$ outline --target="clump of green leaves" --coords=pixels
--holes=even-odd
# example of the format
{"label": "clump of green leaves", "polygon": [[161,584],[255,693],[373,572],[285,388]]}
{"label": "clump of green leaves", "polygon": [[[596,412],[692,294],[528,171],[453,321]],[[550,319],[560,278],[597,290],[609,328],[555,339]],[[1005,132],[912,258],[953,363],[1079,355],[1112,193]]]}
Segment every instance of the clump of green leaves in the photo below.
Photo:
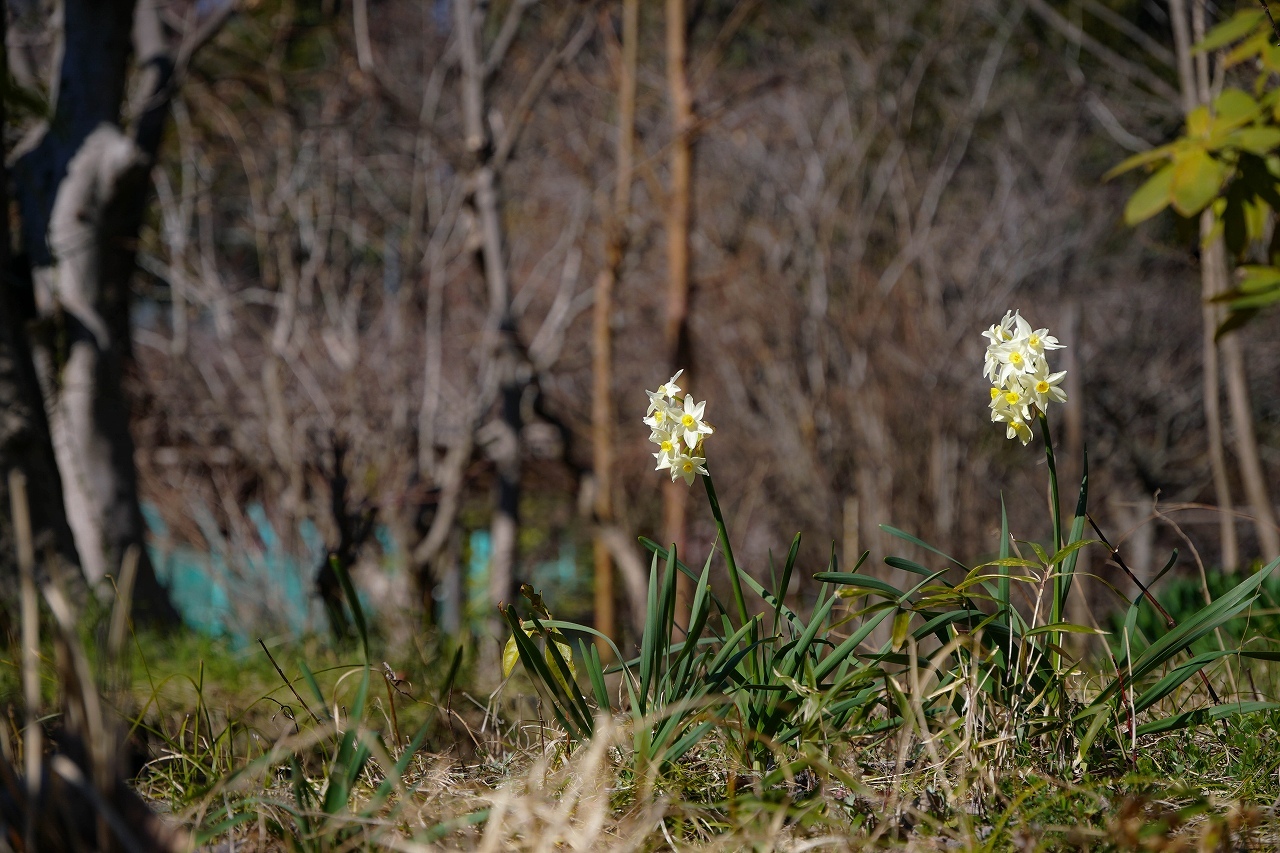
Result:
{"label": "clump of green leaves", "polygon": [[[836,607],[847,600],[836,593],[841,581],[858,575],[839,572],[833,552],[819,597],[807,619],[784,603],[798,561],[800,537],[794,538],[779,576],[771,567],[770,589],[737,568],[711,478],[704,476],[709,502],[721,536],[699,573],[680,562],[675,552],[647,539],[640,540],[652,552],[647,613],[638,656],[627,660],[610,639],[588,626],[551,619],[535,592],[524,591],[533,612],[522,622],[512,606],[504,611],[512,632],[507,659],[518,657],[572,741],[584,741],[596,734],[595,716],[624,714],[631,720],[633,777],[643,779],[669,771],[715,726],[724,732],[737,759],[762,774],[762,790],[802,771],[804,763],[780,761],[781,750],[795,756],[807,740],[869,722],[875,707],[886,704],[886,692],[876,686],[882,674],[877,663],[859,661],[856,651],[878,625],[895,612],[903,594],[851,615]],[[606,670],[596,646],[578,644],[595,707],[575,683],[563,631],[599,636],[620,663]],[[716,553],[723,555],[738,605],[731,611],[711,590],[711,572]],[[695,581],[687,625],[677,625],[676,580],[681,572]],[[620,673],[624,701],[615,702],[606,688],[605,675]],[[748,593],[756,599],[758,612],[752,616],[745,600]],[[845,625],[855,626],[849,636],[836,636]]]}
{"label": "clump of green leaves", "polygon": [[[737,568],[710,475],[703,476],[720,539],[698,574],[679,562],[674,551],[642,538],[652,554],[648,607],[639,656],[626,661],[611,641],[589,626],[554,620],[531,588],[524,591],[533,613],[521,622],[512,606],[504,611],[512,632],[505,664],[520,660],[572,742],[594,737],[599,716],[626,715],[631,722],[633,779],[647,779],[671,769],[715,726],[743,766],[750,769],[764,792],[803,772],[835,740],[906,729],[928,740],[928,720],[937,721],[937,731],[962,732],[956,747],[979,759],[1011,755],[1008,744],[1034,744],[1060,773],[1133,758],[1139,739],[1280,706],[1270,701],[1224,702],[1210,689],[1198,699],[1187,687],[1207,667],[1226,658],[1280,659],[1277,653],[1224,647],[1196,653],[1195,644],[1248,611],[1279,561],[1246,578],[1212,602],[1156,634],[1137,627],[1144,595],[1126,601],[1123,628],[1114,648],[1103,641],[1073,654],[1062,640],[1068,634],[1097,637],[1107,632],[1065,619],[1081,550],[1101,543],[1085,537],[1089,488],[1087,458],[1072,518],[1063,520],[1048,421],[1039,413],[1049,468],[1053,536],[1048,545],[1011,538],[1003,511],[1001,548],[995,557],[970,566],[903,531],[884,525],[885,531],[941,560],[934,568],[899,555],[885,558],[886,564],[921,578],[904,589],[862,570],[865,554],[851,570],[841,571],[833,552],[826,570],[813,574],[820,591],[807,619],[784,602],[798,559],[800,536],[794,538],[779,576],[771,565],[769,588]],[[621,662],[606,670],[596,647],[578,643],[594,703],[579,689],[565,631],[599,636]],[[739,606],[730,611],[711,591],[710,576],[716,553],[722,554]],[[696,581],[688,626],[676,623],[676,577],[681,571]],[[610,697],[604,677],[612,671],[621,674],[621,703]],[[876,648],[868,640],[887,620],[890,636]],[[933,681],[920,679],[920,655],[928,655]],[[1178,695],[1179,711],[1159,714],[1163,701]],[[1095,653],[1111,665],[1090,679]]]}
{"label": "clump of green leaves", "polygon": [[1222,236],[1230,253],[1242,263],[1252,256],[1259,262],[1241,264],[1236,286],[1214,298],[1228,307],[1230,314],[1218,331],[1220,335],[1247,322],[1259,310],[1280,301],[1280,230],[1270,226],[1280,208],[1280,95],[1275,76],[1280,73],[1280,50],[1271,23],[1262,9],[1245,9],[1212,29],[1195,49],[1200,52],[1221,51],[1223,68],[1256,67],[1251,91],[1235,86],[1227,87],[1208,104],[1196,107],[1187,115],[1183,133],[1172,142],[1129,157],[1106,174],[1107,179],[1140,167],[1150,170],[1149,178],[1132,194],[1125,208],[1125,220],[1130,226],[1146,220],[1171,207],[1182,217],[1194,217],[1207,210],[1213,215],[1214,227],[1207,239]]}

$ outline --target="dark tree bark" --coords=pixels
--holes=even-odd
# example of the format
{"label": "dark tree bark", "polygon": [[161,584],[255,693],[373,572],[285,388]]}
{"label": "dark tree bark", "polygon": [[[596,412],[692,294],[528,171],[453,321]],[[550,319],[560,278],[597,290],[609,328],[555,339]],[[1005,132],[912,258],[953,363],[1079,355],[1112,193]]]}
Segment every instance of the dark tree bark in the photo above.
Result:
{"label": "dark tree bark", "polygon": [[[150,194],[150,176],[175,88],[191,53],[215,33],[235,4],[220,2],[175,46],[166,45],[153,0],[141,0],[135,21],[135,0],[64,0],[59,64],[52,93],[53,119],[33,133],[15,163],[13,178],[33,301],[44,333],[30,342],[61,483],[66,514],[86,580],[101,590],[106,576],[117,574],[126,552],[133,547],[141,556],[132,596],[139,618],[170,624],[177,617],[147,558],[124,379],[130,359],[129,286],[135,259],[135,246]],[[127,134],[122,126],[122,109],[131,53],[141,59],[143,104]]]}
{"label": "dark tree bark", "polygon": [[333,435],[331,439],[334,466],[329,474],[331,516],[338,535],[338,542],[327,550],[315,574],[314,585],[328,616],[331,630],[338,640],[346,640],[350,634],[350,625],[343,605],[351,608],[353,613],[357,603],[347,600],[337,571],[349,572],[353,566],[360,550],[373,534],[376,515],[374,509],[365,503],[353,506],[349,499],[349,482],[345,473],[345,463],[348,447],[346,439]]}
{"label": "dark tree bark", "polygon": [[[63,497],[27,333],[27,324],[34,318],[34,306],[23,296],[30,293],[17,276],[10,253],[9,217],[0,217],[0,586],[5,597],[18,586],[12,581],[16,544],[8,521],[9,493],[9,472],[16,469],[24,474],[36,548],[50,548],[72,566],[79,563],[63,504]],[[0,164],[0,210],[8,210],[8,181]],[[5,40],[6,17],[0,5],[0,44]],[[7,121],[5,104],[0,99],[0,127]]]}

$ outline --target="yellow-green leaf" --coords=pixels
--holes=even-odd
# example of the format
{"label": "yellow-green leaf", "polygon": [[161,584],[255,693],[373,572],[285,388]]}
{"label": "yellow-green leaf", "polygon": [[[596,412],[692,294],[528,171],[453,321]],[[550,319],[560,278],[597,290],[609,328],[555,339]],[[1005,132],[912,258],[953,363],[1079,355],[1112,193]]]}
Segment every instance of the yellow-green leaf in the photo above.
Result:
{"label": "yellow-green leaf", "polygon": [[1257,241],[1263,238],[1268,224],[1270,209],[1267,205],[1249,201],[1243,205],[1247,239],[1251,241]]}
{"label": "yellow-green leaf", "polygon": [[1210,29],[1203,41],[1196,45],[1194,50],[1198,52],[1215,50],[1232,43],[1252,33],[1261,23],[1264,16],[1262,11],[1254,9],[1239,12],[1227,20]]}
{"label": "yellow-green leaf", "polygon": [[[560,667],[556,661],[551,650],[551,643],[549,642],[544,654],[546,661],[554,676],[566,693],[572,693]],[[566,642],[554,641],[554,645],[567,666],[571,677],[576,680],[576,668],[573,662],[571,647]]]}
{"label": "yellow-green leaf", "polygon": [[1137,153],[1127,158],[1104,174],[1103,180],[1109,180],[1117,176],[1140,166],[1146,165],[1169,157],[1176,146],[1171,143],[1154,148],[1147,151]]}
{"label": "yellow-green leaf", "polygon": [[1269,32],[1260,31],[1235,46],[1223,58],[1223,66],[1230,67],[1252,59],[1260,53],[1264,54],[1264,61],[1269,44]]}
{"label": "yellow-green leaf", "polygon": [[1247,292],[1255,292],[1272,288],[1280,284],[1280,268],[1266,265],[1247,265],[1239,268],[1241,280],[1240,289]]}
{"label": "yellow-green leaf", "polygon": [[899,650],[905,640],[910,623],[911,611],[907,611],[903,610],[898,612],[895,616],[892,627],[891,638],[891,646],[894,651]]}
{"label": "yellow-green leaf", "polygon": [[[1211,228],[1206,232],[1204,232],[1200,240],[1200,247],[1201,251],[1207,250],[1214,242],[1220,238],[1225,237],[1226,230],[1225,226],[1226,220],[1220,213],[1213,218]],[[1218,207],[1215,203],[1214,208]]]}
{"label": "yellow-green leaf", "polygon": [[1126,205],[1124,214],[1125,222],[1131,226],[1146,220],[1160,212],[1170,203],[1173,174],[1173,164],[1168,164],[1156,171],[1130,198]]}
{"label": "yellow-green leaf", "polygon": [[1198,106],[1187,115],[1186,125],[1187,137],[1203,138],[1208,135],[1211,125],[1211,116],[1206,106]]}
{"label": "yellow-green leaf", "polygon": [[1261,156],[1265,156],[1280,146],[1280,128],[1272,127],[1251,127],[1238,130],[1231,134],[1229,141],[1237,147],[1251,153]]}
{"label": "yellow-green leaf", "polygon": [[1104,635],[1111,633],[1099,628],[1094,628],[1073,623],[1059,622],[1041,626],[1028,630],[1023,636],[1028,638],[1037,635],[1060,632],[1065,633]]}
{"label": "yellow-green leaf", "polygon": [[1243,123],[1252,120],[1260,112],[1260,107],[1257,101],[1246,92],[1238,88],[1232,87],[1224,90],[1214,101],[1215,114],[1221,120],[1233,123]]}
{"label": "yellow-green leaf", "polygon": [[1175,155],[1171,188],[1172,204],[1177,211],[1184,216],[1190,217],[1200,212],[1214,199],[1222,185],[1225,175],[1224,167],[1202,148],[1190,148]]}
{"label": "yellow-green leaf", "polygon": [[514,668],[519,656],[514,634],[507,642],[504,648],[502,659],[502,663],[503,679],[509,677]]}

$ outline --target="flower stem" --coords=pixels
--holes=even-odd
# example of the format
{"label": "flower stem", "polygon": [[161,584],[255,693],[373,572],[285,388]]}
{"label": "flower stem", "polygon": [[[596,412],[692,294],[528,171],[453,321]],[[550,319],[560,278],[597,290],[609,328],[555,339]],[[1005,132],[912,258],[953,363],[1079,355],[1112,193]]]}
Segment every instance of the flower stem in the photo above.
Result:
{"label": "flower stem", "polygon": [[723,553],[727,564],[728,572],[741,625],[747,624],[749,616],[742,589],[739,571],[734,558],[727,530],[713,484],[711,476],[707,474],[702,476],[713,515],[715,519]]}
{"label": "flower stem", "polygon": [[1050,430],[1046,414],[1042,410],[1039,414],[1039,420],[1045,445],[1046,456],[1049,474],[1049,501],[1052,514],[1053,528],[1053,542],[1055,552],[1063,547],[1061,520],[1060,498],[1054,452]]}
{"label": "flower stem", "polygon": [[[1052,516],[1054,556],[1063,548],[1061,521],[1060,495],[1051,434],[1046,414],[1042,410],[1038,416],[1045,445],[1049,479],[1049,502]],[[1053,593],[1050,621],[1055,624],[1063,621],[1069,579],[1062,571],[1061,563],[1057,563],[1050,569],[1054,574]],[[1049,655],[1057,684],[1053,694],[1060,713],[1065,712],[1066,702],[1065,684],[1061,680],[1061,656],[1060,651],[1061,634],[1055,630],[1046,638],[1054,648]]]}

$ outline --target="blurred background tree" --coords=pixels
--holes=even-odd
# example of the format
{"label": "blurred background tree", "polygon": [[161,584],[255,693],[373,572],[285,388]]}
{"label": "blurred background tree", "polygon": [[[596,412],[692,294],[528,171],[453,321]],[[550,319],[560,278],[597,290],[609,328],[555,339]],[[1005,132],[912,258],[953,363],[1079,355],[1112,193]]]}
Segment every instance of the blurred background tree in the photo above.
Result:
{"label": "blurred background tree", "polygon": [[[1280,350],[1274,313],[1237,331],[1245,405],[1218,439],[1200,290],[1187,285],[1200,262],[1184,216],[1125,229],[1121,214],[1133,185],[1101,180],[1115,162],[1174,137],[1188,113],[1183,73],[1192,9],[1153,0],[962,0],[949,3],[704,0],[628,6],[621,0],[257,0],[223,19],[219,3],[154,3],[169,54],[188,58],[180,80],[141,100],[124,98],[131,30],[117,21],[111,69],[85,84],[101,95],[98,118],[64,145],[67,165],[104,120],[141,147],[135,103],[157,107],[169,130],[137,164],[136,227],[112,216],[111,299],[70,338],[54,332],[75,310],[48,313],[33,296],[20,329],[6,305],[6,334],[65,370],[84,346],[125,390],[111,400],[116,468],[126,484],[136,463],[136,496],[109,507],[145,506],[170,543],[229,555],[226,581],[261,590],[243,555],[298,554],[306,609],[333,552],[345,555],[390,632],[435,620],[448,632],[492,629],[494,605],[541,565],[568,560],[558,615],[606,616],[615,596],[629,622],[643,602],[644,568],[635,533],[673,535],[699,560],[714,540],[710,520],[689,516],[682,537],[647,452],[640,393],[687,366],[718,427],[712,465],[743,566],[765,572],[768,549],[803,529],[807,559],[884,548],[878,524],[891,521],[954,553],[991,553],[999,532],[989,527],[1003,484],[1015,530],[1032,524],[1039,479],[987,424],[979,332],[1012,306],[1064,338],[1071,384],[1060,453],[1068,468],[1088,441],[1099,510],[1137,572],[1150,572],[1154,547],[1189,539],[1211,565],[1240,565],[1267,549],[1265,525],[1221,522],[1251,474],[1213,461],[1243,452],[1241,417],[1256,430],[1256,473],[1274,484],[1280,419]],[[10,66],[48,65],[50,6],[12,3]],[[34,184],[12,157],[23,231],[13,268],[39,268]],[[91,581],[143,535],[142,514],[129,509],[97,563],[80,558]],[[279,621],[277,602],[263,593],[228,596],[236,625]],[[51,422],[82,410],[53,383],[44,390]],[[621,580],[598,601],[589,594],[607,551]],[[60,110],[70,103],[35,73],[24,86]],[[33,371],[0,355],[0,389]],[[138,81],[166,66],[134,46]],[[52,423],[64,494],[47,505],[75,502]],[[7,450],[7,464],[36,465],[40,457]],[[28,389],[29,437],[43,435]],[[34,121],[30,115],[10,119],[11,141]],[[200,32],[202,49],[172,52]]]}

